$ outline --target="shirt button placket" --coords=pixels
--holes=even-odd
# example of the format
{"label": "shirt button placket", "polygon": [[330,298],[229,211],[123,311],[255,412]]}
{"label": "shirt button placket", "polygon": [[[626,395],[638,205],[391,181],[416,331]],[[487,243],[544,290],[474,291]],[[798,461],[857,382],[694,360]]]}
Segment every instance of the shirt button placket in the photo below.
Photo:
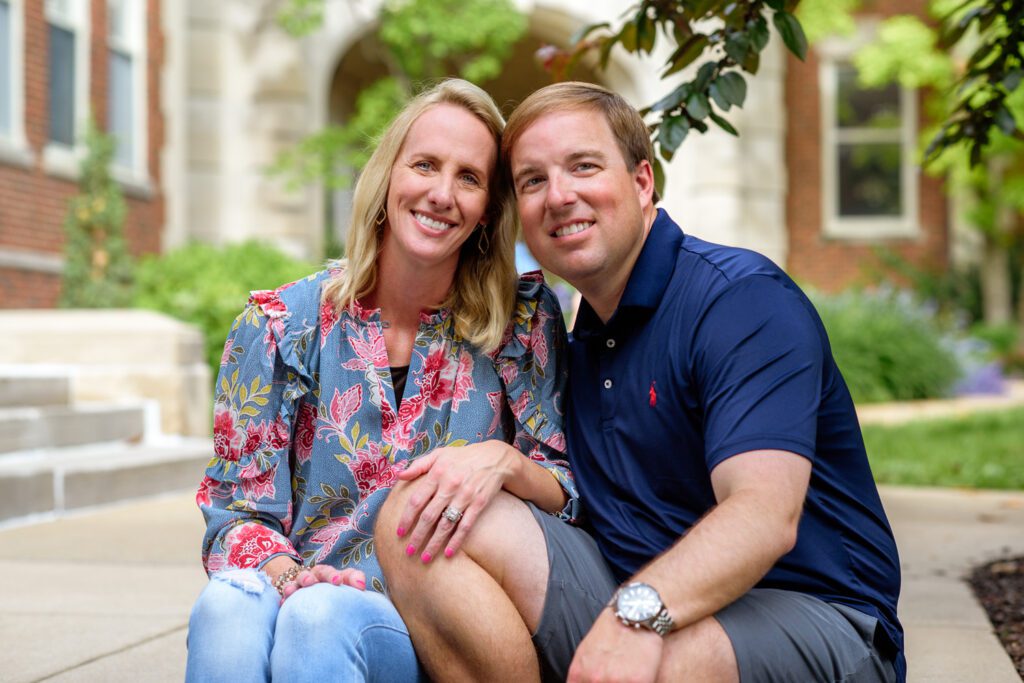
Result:
{"label": "shirt button placket", "polygon": [[608,337],[605,341],[605,349],[601,356],[601,375],[603,378],[601,382],[602,389],[600,393],[600,398],[602,409],[602,419],[609,421],[613,419],[614,394],[612,390],[614,386],[613,373],[613,354],[608,353],[616,347],[616,340]]}

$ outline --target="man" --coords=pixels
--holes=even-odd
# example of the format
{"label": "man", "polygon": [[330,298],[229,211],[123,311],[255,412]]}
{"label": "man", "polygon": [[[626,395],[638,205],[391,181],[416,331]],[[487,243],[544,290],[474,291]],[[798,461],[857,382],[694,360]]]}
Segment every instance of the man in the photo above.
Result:
{"label": "man", "polygon": [[[560,631],[584,637],[572,657],[569,680],[891,681],[905,679],[902,630],[895,614],[900,582],[897,551],[869,469],[851,398],[833,359],[824,329],[810,302],[779,268],[753,252],[710,244],[684,234],[666,213],[656,210],[650,145],[642,118],[618,96],[590,84],[562,83],[534,92],[511,116],[503,138],[503,159],[509,164],[526,241],[541,264],[576,286],[584,297],[570,344],[569,455],[591,531],[615,580],[602,588],[600,574],[579,569],[601,561],[576,548],[565,553],[557,529],[537,517],[545,533],[551,570],[535,638],[546,675],[563,675],[569,656],[564,645],[554,653],[537,639]],[[588,627],[551,587],[612,599]],[[478,555],[493,577],[505,576],[500,550]],[[531,606],[509,593],[525,622]]]}

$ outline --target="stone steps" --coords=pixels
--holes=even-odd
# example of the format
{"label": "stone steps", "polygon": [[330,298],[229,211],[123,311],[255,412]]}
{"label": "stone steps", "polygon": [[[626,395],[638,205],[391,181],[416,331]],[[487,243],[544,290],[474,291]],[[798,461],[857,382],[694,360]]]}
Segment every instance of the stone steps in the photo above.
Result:
{"label": "stone steps", "polygon": [[0,458],[0,525],[34,520],[43,515],[58,515],[69,511],[155,495],[196,489],[213,451],[211,439],[166,436],[155,443],[132,444],[122,443],[93,444],[71,448],[53,448],[7,454]]}
{"label": "stone steps", "polygon": [[67,406],[70,402],[71,390],[69,377],[45,372],[36,372],[0,366],[0,408],[16,408],[28,406]]}
{"label": "stone steps", "polygon": [[196,488],[213,449],[209,438],[159,435],[159,409],[153,401],[77,401],[73,399],[74,368],[46,367],[0,366],[0,525],[16,524],[80,509]]}
{"label": "stone steps", "polygon": [[0,408],[0,460],[9,452],[36,449],[56,448],[114,441],[138,441],[142,439],[145,429],[145,410],[143,405],[136,403],[120,405],[100,404],[81,404],[73,406],[32,406],[13,408]]}

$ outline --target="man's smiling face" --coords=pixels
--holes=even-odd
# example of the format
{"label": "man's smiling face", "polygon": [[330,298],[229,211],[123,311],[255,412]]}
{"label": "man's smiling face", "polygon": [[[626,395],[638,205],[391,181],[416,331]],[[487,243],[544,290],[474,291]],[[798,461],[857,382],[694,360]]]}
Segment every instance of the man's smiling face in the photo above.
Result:
{"label": "man's smiling face", "polygon": [[649,162],[643,161],[630,170],[603,114],[588,107],[548,112],[530,124],[515,141],[511,155],[511,168],[519,212],[526,242],[540,263],[584,291],[608,277],[615,279],[624,268],[626,278],[642,247],[645,234],[643,208],[651,203],[651,175]]}

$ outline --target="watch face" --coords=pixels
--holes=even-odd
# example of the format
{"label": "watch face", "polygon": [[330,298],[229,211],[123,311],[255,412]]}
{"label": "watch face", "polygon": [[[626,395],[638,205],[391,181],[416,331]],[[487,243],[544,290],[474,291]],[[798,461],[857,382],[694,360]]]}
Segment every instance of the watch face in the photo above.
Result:
{"label": "watch face", "polygon": [[662,603],[656,591],[650,586],[643,584],[632,584],[622,588],[617,601],[617,610],[621,616],[632,622],[644,622],[654,618],[662,608]]}

